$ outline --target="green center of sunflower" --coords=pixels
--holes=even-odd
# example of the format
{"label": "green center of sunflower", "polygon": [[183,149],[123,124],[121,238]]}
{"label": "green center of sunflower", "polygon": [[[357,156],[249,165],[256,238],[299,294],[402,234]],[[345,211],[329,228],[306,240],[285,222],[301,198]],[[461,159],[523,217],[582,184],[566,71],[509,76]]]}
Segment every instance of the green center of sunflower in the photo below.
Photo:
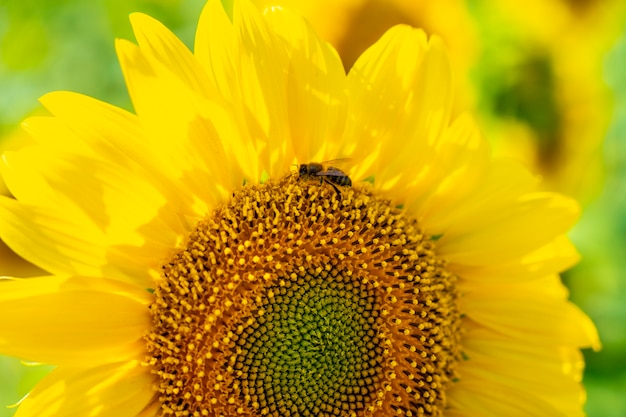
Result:
{"label": "green center of sunflower", "polygon": [[459,352],[459,315],[456,303],[455,277],[445,270],[444,262],[434,255],[434,242],[421,232],[416,222],[363,186],[340,187],[340,194],[329,185],[289,177],[281,181],[245,187],[226,204],[198,223],[182,250],[165,264],[152,307],[153,327],[147,338],[148,362],[157,376],[161,415],[184,416],[340,416],[441,415],[445,407],[445,392],[455,375]]}
{"label": "green center of sunflower", "polygon": [[341,415],[342,410],[361,410],[374,397],[376,384],[383,368],[384,349],[380,344],[377,329],[382,323],[374,289],[365,288],[333,270],[298,274],[297,280],[286,280],[284,285],[272,289],[274,296],[261,301],[263,315],[236,337],[236,354],[233,367],[245,393],[250,397],[253,407],[282,415]]}

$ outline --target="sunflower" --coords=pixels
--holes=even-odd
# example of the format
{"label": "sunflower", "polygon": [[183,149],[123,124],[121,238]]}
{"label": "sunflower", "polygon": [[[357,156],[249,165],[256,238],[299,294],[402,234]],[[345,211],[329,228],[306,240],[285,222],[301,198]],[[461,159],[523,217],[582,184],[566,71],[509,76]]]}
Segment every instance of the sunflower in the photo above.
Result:
{"label": "sunflower", "polygon": [[0,305],[6,319],[0,323],[0,352],[57,367],[20,403],[17,416],[102,415],[129,416],[379,416],[582,415],[581,348],[599,345],[593,324],[568,299],[557,274],[575,262],[578,254],[564,235],[579,213],[576,203],[559,195],[537,191],[537,180],[517,164],[493,159],[468,115],[451,120],[451,71],[441,40],[404,25],[392,28],[360,57],[346,76],[336,51],[320,40],[303,19],[277,7],[261,13],[244,0],[225,10],[219,0],[210,0],[201,15],[193,54],[166,28],[144,14],[130,15],[138,45],[120,40],[116,45],[136,115],[76,93],[58,92],[41,98],[52,117],[31,118],[23,124],[38,144],[4,156],[2,174],[15,199],[1,198],[0,234],[10,247],[51,275],[3,280]]}

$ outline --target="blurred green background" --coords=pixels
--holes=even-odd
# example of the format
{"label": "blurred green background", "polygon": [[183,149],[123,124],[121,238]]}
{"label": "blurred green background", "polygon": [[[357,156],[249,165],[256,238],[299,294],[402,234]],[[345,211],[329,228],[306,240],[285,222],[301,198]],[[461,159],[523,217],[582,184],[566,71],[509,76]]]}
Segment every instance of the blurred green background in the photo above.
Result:
{"label": "blurred green background", "polygon": [[[573,300],[592,317],[599,330],[604,349],[599,352],[585,352],[587,365],[584,382],[588,391],[587,413],[592,417],[626,417],[626,278],[622,272],[626,270],[626,2],[622,0],[589,1],[579,0],[525,0],[523,9],[515,8],[520,3],[501,0],[446,0],[430,1],[370,0],[262,1],[258,4],[279,3],[301,10],[321,35],[337,47],[348,69],[361,51],[394,23],[407,23],[440,35],[449,47],[457,83],[456,111],[468,110],[475,114],[485,135],[492,143],[496,154],[521,160],[544,177],[546,189],[560,191],[579,200],[584,209],[583,216],[571,235],[583,256],[581,263],[563,275]],[[202,0],[0,0],[0,149],[21,147],[30,140],[19,130],[19,122],[27,115],[41,113],[37,98],[52,90],[73,90],[125,108],[131,108],[114,51],[113,40],[119,38],[133,39],[127,14],[138,10],[159,19],[191,47]],[[0,417],[13,416],[14,409],[3,407],[17,402],[50,368],[43,365],[24,364],[14,358],[0,357]],[[0,247],[0,261],[3,275],[34,276],[40,271],[13,256],[6,247]]]}

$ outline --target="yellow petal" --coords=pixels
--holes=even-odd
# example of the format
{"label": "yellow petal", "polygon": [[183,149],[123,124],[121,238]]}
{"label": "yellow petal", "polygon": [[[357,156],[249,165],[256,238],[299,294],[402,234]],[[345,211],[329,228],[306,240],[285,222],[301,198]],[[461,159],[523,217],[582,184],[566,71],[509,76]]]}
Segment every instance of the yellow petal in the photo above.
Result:
{"label": "yellow petal", "polygon": [[203,10],[196,35],[194,53],[220,91],[221,95],[232,105],[231,110],[241,131],[238,135],[228,138],[233,152],[238,157],[238,161],[245,171],[247,181],[259,182],[263,173],[276,177],[280,173],[286,173],[293,159],[287,120],[286,93],[287,51],[284,45],[268,27],[267,23],[249,2],[237,2],[233,5],[232,22],[226,14],[219,0],[209,0]]}
{"label": "yellow petal", "polygon": [[239,1],[234,3],[233,12],[233,23],[238,51],[235,69],[238,73],[239,95],[249,131],[250,138],[254,141],[257,152],[256,158],[261,161],[261,168],[275,178],[288,172],[289,164],[293,162],[293,150],[287,145],[299,139],[290,136],[288,121],[288,113],[289,105],[287,101],[288,51],[287,46],[269,26],[267,22],[250,2]]}
{"label": "yellow petal", "polygon": [[523,256],[539,247],[547,244],[557,236],[564,234],[569,230],[579,215],[579,205],[573,200],[557,194],[549,193],[532,193],[521,196],[517,200],[501,205],[499,213],[493,210],[497,203],[491,204],[484,214],[475,219],[465,218],[467,223],[445,233],[438,243],[439,253],[451,262],[469,265],[481,265],[505,262],[517,257]]}
{"label": "yellow petal", "polygon": [[[432,156],[431,146],[438,146],[445,128],[448,127],[452,103],[452,85],[450,64],[441,39],[434,37],[429,40],[427,50],[419,69],[419,73],[413,75],[414,79],[408,89],[407,100],[404,107],[399,111],[405,111],[404,120],[394,123],[390,135],[390,140],[384,142],[380,159],[380,182],[377,175],[375,186],[382,190],[391,189],[393,184],[397,184],[399,191],[403,190],[403,184],[413,178],[413,172],[406,170],[406,166],[414,166],[418,164],[427,164]],[[398,175],[402,178],[398,183],[394,181]],[[404,67],[404,62],[398,64]]]}
{"label": "yellow petal", "polygon": [[204,7],[199,20],[194,46],[194,55],[204,70],[211,83],[217,87],[222,98],[231,105],[229,109],[239,131],[224,137],[233,154],[237,156],[237,162],[245,174],[246,180],[255,183],[260,179],[260,173],[264,168],[259,160],[258,150],[265,146],[259,140],[265,136],[255,113],[265,114],[265,109],[250,109],[241,96],[244,94],[241,82],[241,71],[239,63],[240,45],[232,22],[227,15],[220,0],[209,0]]}
{"label": "yellow petal", "polygon": [[[486,291],[482,294],[476,293],[461,298],[460,302],[463,313],[470,319],[489,329],[493,330],[524,343],[552,346],[588,347],[599,348],[599,340],[597,331],[591,321],[579,308],[563,299],[548,295],[543,295],[531,285],[532,291],[525,290],[523,284],[519,286],[503,286],[493,288],[491,292]],[[506,290],[506,298],[500,295]]]}
{"label": "yellow petal", "polygon": [[[493,160],[489,163],[483,159],[484,167],[478,171],[478,178],[463,185],[459,200],[450,205],[440,204],[435,211],[429,213],[425,227],[437,234],[459,235],[481,228],[485,225],[491,224],[491,220],[494,215],[500,215],[510,209],[522,196],[536,191],[539,180],[517,162],[500,159]],[[445,141],[442,145],[447,145],[449,141]]]}
{"label": "yellow petal", "polygon": [[[62,275],[85,275],[99,277],[109,277],[132,283],[142,288],[147,288],[153,285],[151,270],[159,267],[159,256],[166,252],[166,248],[144,242],[146,245],[133,246],[124,244],[112,245],[106,233],[87,218],[83,212],[71,207],[49,207],[45,208],[24,204],[7,197],[0,197],[0,233],[8,246],[23,258],[49,272]],[[111,262],[114,258],[123,262]]]}
{"label": "yellow petal", "polygon": [[217,93],[216,87],[210,83],[203,68],[182,41],[181,41],[168,29],[161,23],[151,17],[141,13],[131,13],[130,19],[135,37],[146,58],[153,63],[159,62],[170,71],[191,90],[202,94],[207,97],[211,97]]}
{"label": "yellow petal", "polygon": [[[450,409],[450,415],[469,417],[479,416],[484,417],[543,417],[547,416],[556,417],[569,417],[569,415],[554,407],[536,395],[500,384],[496,381],[481,380],[481,384],[469,384],[462,380],[454,384],[448,392],[448,405]],[[449,411],[446,410],[446,417]]]}
{"label": "yellow petal", "polygon": [[[464,344],[464,353],[468,359],[461,364],[459,371],[460,378],[466,382],[479,386],[484,381],[497,381],[501,385],[513,389],[533,394],[550,404],[556,409],[562,410],[568,416],[581,415],[581,406],[584,401],[584,394],[579,375],[573,375],[568,371],[573,365],[565,361],[559,349],[542,346],[538,348],[521,343],[513,345],[510,341],[498,340],[482,340],[472,337],[468,339],[471,346]],[[582,355],[575,349],[570,350],[578,353],[578,365],[582,363]]]}
{"label": "yellow petal", "polygon": [[154,377],[149,373],[149,369],[142,365],[136,359],[128,362],[111,363],[90,368],[60,367],[53,371],[37,385],[33,391],[22,401],[15,416],[20,417],[70,417],[79,416],[102,417],[135,417],[151,404],[155,394],[152,388]]}
{"label": "yellow petal", "polygon": [[[47,116],[45,117],[37,116],[39,117],[30,117],[23,121],[21,127],[39,144],[58,151],[70,151],[85,155],[93,155],[94,153],[85,139],[56,118]],[[51,94],[39,98],[42,101]],[[67,94],[63,92],[53,93],[51,95],[60,94]]]}
{"label": "yellow petal", "polygon": [[[129,245],[142,243],[144,237],[136,230],[159,215],[167,219],[167,201],[162,194],[135,172],[108,161],[71,154],[61,153],[42,147],[30,147],[17,152],[6,152],[3,159],[2,174],[13,195],[24,203],[42,206],[68,207],[82,211],[87,218],[100,229],[107,232],[108,241]],[[172,230],[166,223],[160,223],[151,229],[151,238],[165,246],[172,246],[176,234],[184,232],[176,222],[177,230]],[[171,213],[169,218],[175,217]]]}
{"label": "yellow petal", "polygon": [[[354,174],[358,179],[376,174],[375,187],[382,190],[401,189],[421,168],[429,166],[435,144],[448,122],[451,105],[451,87],[449,63],[440,39],[434,38],[428,43],[424,32],[404,26],[396,26],[385,33],[382,38],[362,55],[347,75],[351,100],[350,105],[350,116],[346,128],[346,136],[359,141],[358,149],[353,150],[358,159],[365,161]],[[373,152],[377,143],[381,144],[378,152]],[[407,171],[407,166],[418,168]]]}
{"label": "yellow petal", "polygon": [[[180,40],[159,22],[149,16],[139,13],[135,13],[130,15],[134,32],[138,42],[141,55],[147,62],[147,66],[154,70],[156,78],[164,78],[177,83],[181,82],[190,91],[201,96],[210,101],[219,98],[218,86],[211,83],[204,68]],[[227,156],[212,123],[203,118],[201,109],[195,109],[196,114],[189,112],[190,116],[195,118],[189,128],[191,137],[195,134],[194,128],[200,130],[202,140],[189,140],[190,149],[186,149],[189,157],[198,156],[197,164],[212,174],[213,182],[219,184],[225,183],[225,187],[232,190],[233,186],[238,187],[242,184],[242,177],[232,179],[226,175],[234,171],[231,166],[229,170],[224,163]],[[233,136],[237,136],[239,131],[221,132],[222,140],[227,143],[231,141]],[[212,113],[217,109],[213,106],[208,113]],[[226,120],[230,120],[228,116],[220,114]],[[203,178],[198,178],[198,182],[203,182]],[[170,104],[177,103],[173,100]],[[210,106],[207,102],[203,104]]]}
{"label": "yellow petal", "polygon": [[250,167],[239,163],[241,157],[233,150],[241,137],[244,124],[238,124],[234,113],[228,110],[225,103],[215,97],[219,101],[210,101],[191,89],[159,62],[154,62],[138,47],[129,42],[119,40],[115,45],[133,103],[150,141],[152,156],[166,176],[173,179],[176,191],[188,199],[185,213],[193,212],[199,217],[231,195],[225,189],[234,190],[243,184],[243,176],[241,172],[244,168],[248,176],[256,176],[257,161]]}
{"label": "yellow petal", "polygon": [[217,87],[221,95],[228,101],[232,101],[239,96],[237,81],[238,75],[236,67],[237,44],[233,25],[225,11],[220,0],[208,0],[202,11],[195,36],[194,47],[194,55],[213,85]]}
{"label": "yellow petal", "polygon": [[411,164],[410,174],[405,175],[406,179],[404,196],[399,196],[399,202],[403,202],[406,210],[420,221],[427,233],[433,235],[442,234],[446,229],[447,213],[461,205],[474,191],[484,178],[487,172],[490,155],[488,144],[484,141],[472,119],[467,115],[462,115],[449,127],[445,131],[434,147],[428,161],[422,164]]}
{"label": "yellow petal", "polygon": [[[179,192],[180,187],[173,177],[168,175],[168,167],[164,160],[158,159],[159,153],[152,151],[157,148],[146,133],[139,118],[116,107],[83,95],[69,92],[54,92],[46,95],[39,100],[55,117],[28,119],[25,123],[26,129],[43,145],[54,150],[61,146],[61,150],[97,158],[106,159],[133,173],[133,177],[139,177],[143,181],[148,182],[166,198],[169,205],[178,212],[184,213],[192,203]],[[67,146],[62,146],[68,141]]]}
{"label": "yellow petal", "polygon": [[[104,251],[105,243],[101,240],[102,236],[90,222],[80,217],[81,213],[76,211],[71,212],[63,211],[43,210],[37,207],[27,205],[6,197],[0,197],[0,232],[4,240],[11,249],[24,258],[49,272],[61,274],[77,274],[99,276],[104,263]],[[28,235],[28,239],[23,238]]]}
{"label": "yellow petal", "polygon": [[338,155],[336,149],[342,136],[346,118],[347,104],[347,89],[346,76],[340,58],[332,47],[321,40],[304,19],[281,8],[269,8],[264,14],[271,27],[286,44],[289,51],[287,82],[287,99],[288,119],[294,151],[298,162],[322,161],[350,155]]}
{"label": "yellow petal", "polygon": [[146,152],[149,156],[149,147],[139,119],[134,115],[122,109],[98,100],[78,93],[63,91],[57,91],[45,95],[39,100],[55,118],[39,117],[33,120],[48,120],[49,124],[33,130],[29,121],[34,119],[27,119],[25,127],[37,140],[40,144],[55,148],[62,146],[67,139],[62,136],[70,132],[72,139],[68,146],[61,149],[85,152],[82,149],[91,149],[90,156],[99,155],[109,157],[125,167],[135,160],[138,165],[150,164]]}
{"label": "yellow petal", "polygon": [[475,285],[479,284],[492,285],[497,283],[535,280],[540,277],[565,271],[578,262],[580,256],[574,246],[565,235],[560,237],[524,256],[505,263],[497,263],[474,266],[459,264],[450,264],[450,271]]}
{"label": "yellow petal", "polygon": [[141,355],[143,347],[142,337],[150,327],[151,319],[147,305],[150,301],[150,295],[143,289],[116,281],[99,278],[70,277],[46,277],[0,281],[0,308],[5,318],[0,323],[0,352],[32,361],[54,364],[77,365],[118,361]]}
{"label": "yellow petal", "polygon": [[534,366],[542,367],[548,373],[562,375],[573,381],[580,383],[582,379],[584,367],[584,358],[579,349],[568,346],[551,346],[539,344],[521,343],[511,343],[510,337],[482,326],[469,326],[463,337],[463,348],[469,358],[473,358],[475,353],[487,357],[493,354],[494,359],[503,360],[509,360],[519,362],[526,360],[535,364]]}

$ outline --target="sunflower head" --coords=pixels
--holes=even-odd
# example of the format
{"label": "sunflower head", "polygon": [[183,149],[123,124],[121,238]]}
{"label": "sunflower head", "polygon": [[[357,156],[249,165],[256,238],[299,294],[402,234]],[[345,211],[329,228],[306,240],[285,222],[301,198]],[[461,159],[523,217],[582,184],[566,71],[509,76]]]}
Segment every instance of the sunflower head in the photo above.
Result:
{"label": "sunflower head", "polygon": [[445,263],[435,255],[434,242],[419,229],[418,223],[362,185],[336,193],[332,188],[292,177],[244,188],[226,204],[198,223],[182,250],[165,266],[152,310],[154,326],[148,337],[151,364],[160,380],[159,387],[166,409],[176,412],[201,413],[207,401],[215,405],[216,414],[233,415],[245,410],[266,415],[342,415],[381,412],[388,415],[412,408],[428,415],[442,406],[459,358],[460,318],[456,303],[455,277],[444,269]]}
{"label": "sunflower head", "polygon": [[[193,53],[157,21],[138,13],[130,17],[139,45],[120,40],[116,45],[136,113],[130,113],[74,93],[54,93],[41,99],[53,115],[24,123],[39,144],[4,157],[3,176],[16,199],[0,198],[0,235],[18,253],[48,272],[49,276],[1,283],[0,307],[16,320],[0,323],[0,349],[6,353],[59,366],[20,405],[21,416],[45,416],[62,409],[68,415],[92,415],[95,410],[126,416],[370,416],[581,415],[580,348],[598,343],[592,323],[568,301],[557,274],[578,259],[565,234],[577,216],[577,205],[560,195],[537,191],[537,180],[516,164],[494,160],[468,115],[451,120],[451,70],[442,42],[408,26],[395,26],[362,55],[346,75],[336,50],[318,38],[305,20],[278,7],[259,12],[246,1],[235,2],[228,14],[218,0],[210,0],[201,17]],[[351,160],[340,167],[337,158]]]}

